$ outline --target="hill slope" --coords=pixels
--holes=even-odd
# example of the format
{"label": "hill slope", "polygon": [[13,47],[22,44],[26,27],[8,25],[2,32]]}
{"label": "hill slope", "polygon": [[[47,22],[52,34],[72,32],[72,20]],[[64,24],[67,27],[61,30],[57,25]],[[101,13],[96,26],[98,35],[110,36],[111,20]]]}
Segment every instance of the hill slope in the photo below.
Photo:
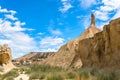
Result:
{"label": "hill slope", "polygon": [[30,52],[30,53],[16,59],[15,58],[16,61],[27,60],[31,60],[35,59],[38,60],[36,59],[47,58],[49,56],[53,55],[55,52]]}
{"label": "hill slope", "polygon": [[97,27],[96,29],[95,22],[95,18],[93,14],[91,16],[91,23],[90,27],[83,32],[79,37],[70,41],[64,45],[55,53],[51,56],[46,57],[44,60],[42,60],[41,64],[48,64],[54,66],[71,67],[78,67],[76,68],[85,67],[92,67],[92,66],[100,68],[105,67],[109,67],[117,69],[120,69],[120,36],[120,18],[110,21],[110,23],[109,24],[104,26],[103,31],[100,31]]}
{"label": "hill slope", "polygon": [[[68,66],[75,67],[81,67],[83,64],[80,57],[78,54],[80,53],[76,52],[79,50],[79,44],[80,46],[79,42],[86,39],[91,38],[97,33],[101,31],[101,30],[96,27],[95,22],[95,18],[93,14],[91,16],[91,23],[89,27],[77,38],[70,41],[66,44],[62,46],[59,50],[53,57],[49,58],[46,59],[44,63],[47,64],[49,64],[53,66],[57,66],[70,67]],[[84,49],[85,46],[81,48],[87,52],[89,51]],[[78,55],[79,57],[77,57]]]}
{"label": "hill slope", "polygon": [[[66,44],[62,46],[56,54],[52,57],[47,58],[43,63],[44,64],[48,64],[54,66],[72,67],[74,67],[95,66],[100,68],[103,67],[109,67],[120,68],[120,50],[120,18],[117,19],[113,20],[109,23],[110,24],[104,26],[103,31],[96,33],[91,37],[92,36],[85,38],[87,37],[85,37],[81,39],[81,36],[73,40],[72,40]],[[90,33],[86,34],[83,33],[82,36],[85,36],[89,34]],[[92,27],[91,26],[91,24],[90,26],[87,30]]]}

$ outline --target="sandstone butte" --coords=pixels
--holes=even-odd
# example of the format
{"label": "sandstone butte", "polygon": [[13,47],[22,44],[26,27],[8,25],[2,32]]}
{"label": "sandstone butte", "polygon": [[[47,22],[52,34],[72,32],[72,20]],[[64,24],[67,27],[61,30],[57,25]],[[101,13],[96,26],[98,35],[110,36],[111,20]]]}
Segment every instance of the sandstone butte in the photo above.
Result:
{"label": "sandstone butte", "polygon": [[61,47],[56,54],[53,55],[55,56],[49,56],[41,63],[44,64],[48,64],[52,66],[72,67],[78,68],[83,67],[90,67],[95,66],[100,68],[105,67],[107,67],[120,68],[119,65],[120,67],[120,18],[110,21],[109,24],[104,26],[102,32],[100,29],[96,28],[95,23],[95,18],[93,14],[91,16],[91,22],[90,27],[83,32],[79,37],[70,41]]}
{"label": "sandstone butte", "polygon": [[0,74],[1,74],[5,73],[9,71],[15,67],[12,63],[12,59],[11,50],[8,46],[8,44],[4,44],[3,46],[0,46]]}

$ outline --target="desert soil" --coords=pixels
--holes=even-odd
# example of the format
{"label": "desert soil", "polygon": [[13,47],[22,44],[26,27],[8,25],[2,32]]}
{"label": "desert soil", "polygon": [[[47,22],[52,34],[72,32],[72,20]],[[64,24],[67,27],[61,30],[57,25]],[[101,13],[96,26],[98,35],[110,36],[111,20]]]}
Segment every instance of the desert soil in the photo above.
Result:
{"label": "desert soil", "polygon": [[25,80],[29,80],[29,76],[25,74],[20,74],[19,76],[14,79],[15,80],[21,80],[19,79]]}

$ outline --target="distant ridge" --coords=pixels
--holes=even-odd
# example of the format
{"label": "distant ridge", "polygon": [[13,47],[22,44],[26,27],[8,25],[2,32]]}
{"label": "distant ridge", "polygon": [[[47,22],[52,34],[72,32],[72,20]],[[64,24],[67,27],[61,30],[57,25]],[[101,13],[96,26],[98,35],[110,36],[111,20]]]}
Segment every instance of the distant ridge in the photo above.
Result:
{"label": "distant ridge", "polygon": [[47,58],[47,56],[49,56],[53,54],[54,53],[56,52],[31,52],[21,57],[14,59],[17,61],[26,60],[30,60],[37,59],[35,60],[42,58]]}

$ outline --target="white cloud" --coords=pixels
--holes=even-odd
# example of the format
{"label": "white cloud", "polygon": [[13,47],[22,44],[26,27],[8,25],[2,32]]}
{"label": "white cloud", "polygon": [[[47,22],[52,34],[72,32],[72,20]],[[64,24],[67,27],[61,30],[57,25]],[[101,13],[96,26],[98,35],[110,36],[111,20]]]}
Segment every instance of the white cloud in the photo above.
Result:
{"label": "white cloud", "polygon": [[119,13],[120,9],[120,5],[119,0],[102,0],[101,4],[104,4],[97,7],[99,8],[96,10],[94,10],[94,12],[96,16],[97,19],[105,21],[113,19],[111,16],[112,13],[113,15],[113,17],[116,18],[120,17]]}
{"label": "white cloud", "polygon": [[81,18],[83,17],[81,16],[76,16],[76,18],[80,19]]}
{"label": "white cloud", "polygon": [[8,19],[14,20],[17,20],[19,18],[14,17],[14,15],[8,14],[4,16]]}
{"label": "white cloud", "polygon": [[119,0],[102,0],[102,4],[103,2],[104,6],[108,6],[114,8],[112,9],[116,9],[120,7],[120,5]]}
{"label": "white cloud", "polygon": [[78,0],[80,1],[80,5],[81,7],[86,9],[89,8],[94,5],[97,4],[96,0]]}
{"label": "white cloud", "polygon": [[51,23],[49,27],[48,26],[48,31],[53,35],[62,35],[62,32],[58,29],[53,29],[52,26],[55,26]]}
{"label": "white cloud", "polygon": [[47,50],[45,51],[51,50],[55,51],[59,49],[61,45],[62,45],[66,42],[65,41],[64,39],[59,37],[54,37],[51,36],[47,37],[42,38],[41,42],[40,40],[40,48],[43,50]]}
{"label": "white cloud", "polygon": [[67,11],[73,7],[70,2],[69,0],[61,0],[63,6],[59,8],[59,11],[63,13],[67,12]]}
{"label": "white cloud", "polygon": [[[34,49],[35,46],[35,42],[33,38],[31,38],[30,36],[22,32],[17,32],[17,33],[10,33],[9,35],[8,33],[4,34],[5,37],[6,37],[6,39],[9,39],[8,42],[6,41],[10,46],[13,49],[13,53],[14,51],[17,51],[17,52],[28,52],[28,51],[31,51],[32,49]],[[5,39],[4,40],[5,40]],[[9,43],[8,42],[9,42]]]}
{"label": "white cloud", "polygon": [[17,13],[16,11],[12,10],[8,11],[13,15]]}
{"label": "white cloud", "polygon": [[90,26],[90,15],[79,15],[81,16],[77,16],[75,17],[81,20],[77,23],[80,25],[84,25],[80,27],[82,27],[86,29]]}
{"label": "white cloud", "polygon": [[7,10],[6,8],[2,8],[0,5],[0,13],[11,13],[12,15],[16,14],[16,11],[12,10]]}
{"label": "white cloud", "polygon": [[100,10],[104,12],[109,12],[113,10],[114,9],[110,6],[100,6]]}
{"label": "white cloud", "polygon": [[59,38],[55,37],[56,38],[52,37],[47,37],[43,38],[40,42],[41,45],[48,45],[52,46],[57,45],[63,43],[64,39],[63,38]]}
{"label": "white cloud", "polygon": [[1,6],[0,7],[0,13],[8,13],[9,11],[8,10],[4,8],[3,10]]}
{"label": "white cloud", "polygon": [[[27,23],[19,21],[19,19],[13,15],[16,14],[16,11],[12,10],[9,10],[0,8],[1,9],[2,9],[0,13],[4,14],[5,16],[5,18],[0,18],[0,45],[2,45],[6,43],[9,44],[9,45],[12,50],[14,59],[15,58],[21,56],[27,53],[33,51],[31,52],[36,51],[56,51],[58,50],[60,46],[64,44],[64,40],[63,38],[55,37],[47,37],[41,38],[43,39],[39,42],[39,46],[40,46],[38,50],[38,45],[36,41],[35,42],[34,38],[30,37],[29,35],[24,32],[27,30],[32,30],[34,29],[26,28],[21,27],[23,26]],[[60,30],[56,29],[57,30],[51,29],[49,29],[50,33],[54,35],[60,35],[63,33]],[[39,33],[37,34],[41,35],[44,33]],[[8,13],[9,11],[9,15]],[[10,17],[11,16],[13,17]]]}
{"label": "white cloud", "polygon": [[53,48],[55,49],[51,48],[47,48],[49,49],[42,49],[39,51],[44,52],[57,52],[57,49]]}
{"label": "white cloud", "polygon": [[6,38],[6,40],[2,39],[0,39],[0,43],[2,44],[6,43],[10,44],[11,42],[11,40],[7,40]]}
{"label": "white cloud", "polygon": [[13,10],[9,10],[5,8],[2,8],[0,5],[0,13],[4,13],[6,18],[7,19],[16,20],[19,19],[13,16],[17,13],[17,12]]}
{"label": "white cloud", "polygon": [[39,32],[39,33],[36,34],[38,35],[43,35],[44,33],[43,32]]}
{"label": "white cloud", "polygon": [[51,29],[50,31],[49,29],[50,33],[52,33],[54,35],[62,35],[62,32],[61,31],[56,29],[56,30]]}
{"label": "white cloud", "polygon": [[99,11],[95,11],[95,14],[96,18],[101,19],[99,20],[104,20],[104,21],[109,19],[108,13],[106,12]]}
{"label": "white cloud", "polygon": [[111,18],[113,19],[120,18],[120,9],[118,10],[117,10],[116,14]]}
{"label": "white cloud", "polygon": [[12,22],[7,20],[3,20],[0,24],[0,30],[2,33],[6,33],[10,32],[8,33],[13,32],[24,31],[28,29],[25,28],[20,27],[23,26],[24,23],[23,23],[19,21],[17,21],[13,23]]}
{"label": "white cloud", "polygon": [[16,25],[14,26],[20,26],[18,27],[23,26],[25,25],[25,22],[16,21],[14,24]]}
{"label": "white cloud", "polygon": [[[12,10],[2,9],[0,6],[0,13],[6,16],[5,17],[0,18],[0,45],[2,45],[6,43],[7,43],[12,50],[13,56],[15,58],[21,56],[19,55],[23,55],[29,52],[34,51],[37,49],[36,45],[36,41],[32,37],[25,33],[26,30],[32,30],[28,28],[23,28],[21,27],[25,25],[25,23],[20,21],[19,21],[17,17],[14,16],[15,13],[16,15],[16,11]],[[12,17],[9,17],[11,16],[12,14]],[[9,16],[7,16],[8,14]],[[9,20],[10,19],[12,20]]]}

